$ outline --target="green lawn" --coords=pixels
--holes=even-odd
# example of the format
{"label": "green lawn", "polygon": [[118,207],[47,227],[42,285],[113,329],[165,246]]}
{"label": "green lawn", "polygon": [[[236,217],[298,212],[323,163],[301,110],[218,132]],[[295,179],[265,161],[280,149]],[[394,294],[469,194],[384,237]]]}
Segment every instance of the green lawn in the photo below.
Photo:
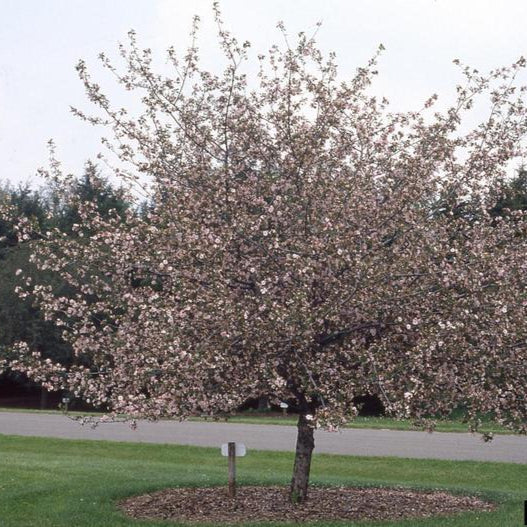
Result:
{"label": "green lawn", "polygon": [[[29,438],[0,435],[0,526],[5,527],[87,527],[173,525],[166,522],[144,522],[125,519],[116,508],[115,503],[119,498],[172,486],[223,485],[226,479],[226,462],[216,449],[164,445]],[[422,488],[445,488],[456,492],[479,493],[500,503],[499,509],[491,513],[471,513],[445,519],[384,523],[361,523],[356,525],[463,527],[515,527],[523,524],[523,500],[527,498],[527,466],[517,464],[443,461],[315,455],[312,473],[312,483],[322,485],[399,485]],[[252,451],[238,463],[238,477],[240,484],[285,484],[289,481],[293,458],[292,453]],[[346,523],[317,523],[318,527],[351,525]]]}
{"label": "green lawn", "polygon": [[[406,419],[398,419],[387,417],[357,417],[346,425],[346,428],[359,428],[401,430],[420,430],[414,426],[413,421]],[[289,415],[285,416],[260,414],[250,412],[230,417],[228,422],[238,423],[257,424],[296,425],[297,420],[295,416]],[[459,432],[466,433],[469,427],[460,419],[436,420],[437,425],[435,430],[438,432]],[[495,434],[507,434],[512,432],[492,421],[484,421],[479,432],[491,432]]]}

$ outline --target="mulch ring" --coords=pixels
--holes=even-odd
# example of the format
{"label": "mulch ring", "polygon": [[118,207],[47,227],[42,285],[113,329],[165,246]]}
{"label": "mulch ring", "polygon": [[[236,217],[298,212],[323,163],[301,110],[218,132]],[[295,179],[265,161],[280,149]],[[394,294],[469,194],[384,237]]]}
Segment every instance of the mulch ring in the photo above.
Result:
{"label": "mulch ring", "polygon": [[233,523],[265,521],[280,521],[299,522],[327,520],[393,520],[448,515],[469,511],[490,511],[496,509],[496,505],[471,496],[453,495],[443,491],[417,491],[399,488],[382,488],[314,487],[310,488],[308,500],[300,506],[293,506],[288,499],[288,488],[280,486],[248,486],[238,488],[236,499],[229,499],[225,487],[189,488],[167,489],[153,493],[129,498],[120,502],[119,506],[123,512],[137,519],[160,519],[194,523]]}

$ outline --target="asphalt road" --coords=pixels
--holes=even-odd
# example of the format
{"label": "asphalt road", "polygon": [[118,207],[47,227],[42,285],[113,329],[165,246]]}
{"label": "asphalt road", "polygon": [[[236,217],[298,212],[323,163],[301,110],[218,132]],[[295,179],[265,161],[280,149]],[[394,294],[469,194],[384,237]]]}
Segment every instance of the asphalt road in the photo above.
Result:
{"label": "asphalt road", "polygon": [[[296,428],[292,426],[239,424],[231,423],[162,421],[153,423],[140,421],[135,431],[126,423],[103,423],[94,428],[88,425],[82,425],[68,417],[61,415],[29,413],[0,412],[0,434],[78,439],[107,440],[175,444],[216,447],[229,441],[243,442],[248,449],[292,451],[295,446]],[[410,458],[492,461],[520,463],[527,463],[527,436],[496,435],[493,441],[485,444],[480,436],[467,433],[451,433],[357,429],[346,429],[339,432],[329,432],[317,430],[315,434],[315,452],[364,456],[390,456]]]}

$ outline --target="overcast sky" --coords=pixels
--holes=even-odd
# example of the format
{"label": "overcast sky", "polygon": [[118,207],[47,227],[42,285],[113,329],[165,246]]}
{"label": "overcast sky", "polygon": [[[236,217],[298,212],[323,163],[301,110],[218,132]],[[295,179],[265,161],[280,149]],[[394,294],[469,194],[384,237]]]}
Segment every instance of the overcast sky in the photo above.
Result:
{"label": "overcast sky", "polygon": [[[192,14],[199,14],[202,20],[200,50],[206,64],[214,64],[218,57],[210,0],[0,0],[0,179],[36,184],[35,170],[47,162],[46,140],[53,138],[58,146],[58,154],[67,170],[80,173],[85,160],[95,157],[101,149],[99,138],[102,132],[76,119],[69,111],[70,105],[86,107],[83,91],[73,67],[80,57],[86,60],[94,77],[101,71],[95,58],[101,50],[113,55],[118,41],[125,41],[128,29],[135,28],[141,46],[150,47],[162,57],[169,44],[183,50],[187,44]],[[332,0],[222,0],[221,5],[226,26],[241,40],[251,40],[254,53],[263,52],[282,39],[276,28],[276,21],[283,20],[289,32],[312,31],[319,20],[324,22],[316,38],[322,50],[336,52],[342,78],[350,77],[358,66],[363,65],[381,42],[386,48],[381,60],[375,91],[388,96],[396,110],[416,110],[431,93],[438,93],[444,104],[452,97],[455,84],[460,81],[459,71],[451,62],[455,57],[483,71],[513,62],[521,55],[527,55],[527,0]]]}

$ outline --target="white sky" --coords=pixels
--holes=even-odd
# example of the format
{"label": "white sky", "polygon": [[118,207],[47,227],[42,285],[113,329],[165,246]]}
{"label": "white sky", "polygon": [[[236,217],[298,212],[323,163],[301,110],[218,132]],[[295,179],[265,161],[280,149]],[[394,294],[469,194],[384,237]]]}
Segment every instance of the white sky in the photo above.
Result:
{"label": "white sky", "polygon": [[[101,149],[99,138],[102,132],[75,118],[69,111],[70,105],[86,107],[83,91],[73,66],[80,57],[85,59],[95,79],[102,73],[96,59],[100,50],[114,54],[118,41],[125,41],[127,30],[136,29],[140,45],[152,48],[163,59],[165,49],[171,44],[182,50],[186,47],[192,14],[202,17],[200,48],[205,64],[215,64],[218,57],[210,0],[0,0],[0,180],[36,183],[35,170],[47,162],[46,141],[53,137],[66,170],[80,173],[85,160],[95,157]],[[416,110],[431,93],[438,93],[444,102],[452,97],[455,84],[460,81],[459,71],[451,62],[455,57],[483,71],[513,62],[521,55],[527,55],[527,0],[222,0],[221,5],[225,25],[241,40],[251,40],[254,53],[266,52],[270,45],[282,41],[275,22],[282,19],[291,34],[304,30],[309,33],[320,19],[323,23],[316,40],[324,51],[336,51],[342,77],[348,77],[372,55],[381,42],[386,48],[381,60],[375,91],[389,97],[396,110]]]}

